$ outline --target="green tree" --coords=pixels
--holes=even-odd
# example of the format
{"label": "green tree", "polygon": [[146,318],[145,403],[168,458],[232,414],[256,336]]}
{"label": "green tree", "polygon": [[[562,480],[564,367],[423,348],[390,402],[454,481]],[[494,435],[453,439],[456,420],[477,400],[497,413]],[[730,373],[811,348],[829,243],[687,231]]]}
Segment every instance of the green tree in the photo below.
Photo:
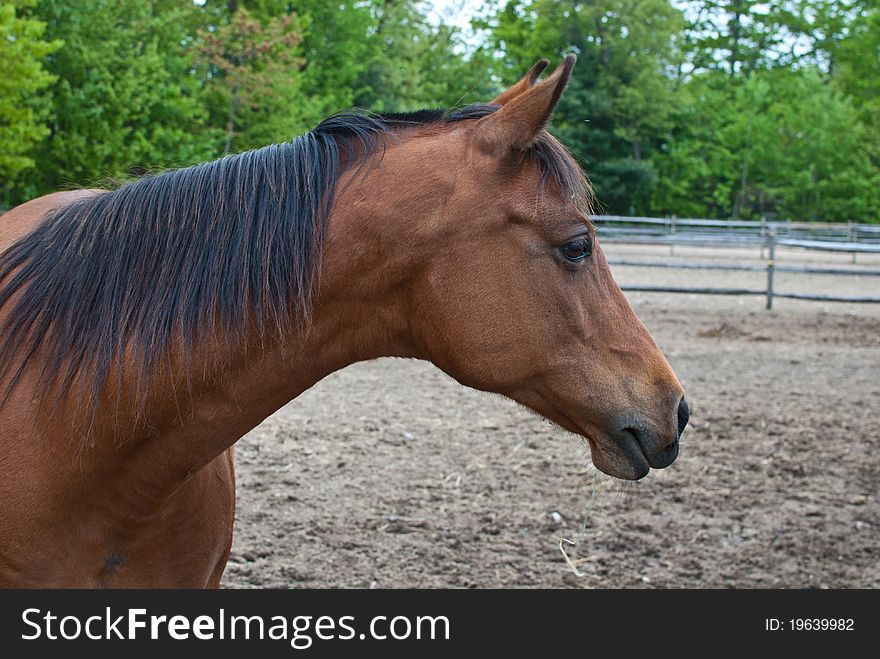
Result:
{"label": "green tree", "polygon": [[647,212],[649,195],[657,178],[650,157],[671,126],[675,97],[674,83],[668,74],[676,62],[675,36],[683,26],[682,14],[665,0],[600,0],[591,3],[538,0],[527,2],[511,0],[497,13],[480,23],[489,33],[490,45],[502,54],[497,73],[504,83],[512,82],[540,57],[560,57],[567,52],[576,52],[579,58],[578,70],[557,108],[551,130],[561,137],[585,167],[593,183],[599,203],[604,210],[617,213]]}
{"label": "green tree", "polygon": [[48,135],[49,131],[45,124],[47,114],[45,104],[34,102],[42,90],[53,82],[53,76],[44,69],[43,64],[46,57],[61,45],[59,41],[44,40],[45,26],[43,22],[18,15],[17,9],[34,4],[29,0],[17,0],[0,6],[0,70],[4,71],[0,79],[0,175],[0,204],[7,204],[13,188],[22,172],[36,165],[31,153],[33,145]]}
{"label": "green tree", "polygon": [[813,45],[812,55],[818,66],[824,68],[832,83],[851,98],[859,111],[860,119],[873,127],[876,136],[880,134],[880,0],[803,0],[802,12],[812,17],[810,29]]}
{"label": "green tree", "polygon": [[297,91],[291,102],[298,118],[283,135],[278,135],[275,140],[288,139],[314,126],[327,115],[352,107],[357,90],[359,77],[368,65],[370,47],[369,36],[375,28],[375,18],[372,12],[372,1],[356,0],[341,0],[331,3],[321,0],[304,0],[294,3],[284,0],[243,0],[238,2],[224,4],[245,7],[264,24],[295,11],[303,31],[298,53],[302,60],[298,70]]}
{"label": "green tree", "polygon": [[684,56],[695,70],[724,71],[731,77],[764,68],[789,67],[800,59],[799,49],[802,45],[798,39],[804,32],[804,24],[795,2],[784,0],[765,2],[758,0],[691,0],[687,2],[689,21],[682,39]]}
{"label": "green tree", "polygon": [[303,59],[299,56],[298,47],[302,41],[301,31],[295,14],[283,14],[261,22],[243,7],[238,7],[225,24],[213,25],[199,32],[198,56],[207,69],[207,85],[218,97],[215,104],[224,119],[215,120],[213,124],[224,123],[224,137],[223,156],[233,152],[233,142],[237,140],[237,150],[262,146],[267,142],[278,141],[281,133],[294,130],[301,114],[296,105],[297,84]]}
{"label": "green tree", "polygon": [[185,165],[214,155],[219,134],[206,129],[206,117],[201,100],[201,83],[195,74],[187,44],[191,41],[196,13],[193,6],[171,0],[129,0],[109,3],[102,0],[80,0],[73,4],[64,0],[38,0],[30,15],[46,24],[46,37],[64,41],[64,46],[48,58],[46,67],[56,80],[49,89],[50,134],[32,153],[40,163],[40,170],[29,182],[37,191],[44,192],[72,185],[89,185],[104,177],[123,177],[156,167]]}
{"label": "green tree", "polygon": [[410,0],[373,0],[371,11],[374,24],[368,33],[366,66],[357,77],[353,102],[356,106],[380,112],[400,112],[428,107],[445,108],[489,100],[494,90],[491,74],[491,60],[486,50],[478,48],[468,52],[458,29],[447,25],[433,23],[426,15],[427,3]]}
{"label": "green tree", "polygon": [[661,176],[652,198],[653,207],[662,214],[725,216],[756,218],[765,215],[802,220],[846,221],[874,221],[880,212],[880,197],[875,193],[880,183],[880,170],[872,164],[868,128],[859,122],[857,112],[850,99],[826,84],[815,68],[781,69],[759,72],[732,82],[725,71],[707,72],[690,80],[687,87],[688,99],[677,118],[678,132],[655,162]]}

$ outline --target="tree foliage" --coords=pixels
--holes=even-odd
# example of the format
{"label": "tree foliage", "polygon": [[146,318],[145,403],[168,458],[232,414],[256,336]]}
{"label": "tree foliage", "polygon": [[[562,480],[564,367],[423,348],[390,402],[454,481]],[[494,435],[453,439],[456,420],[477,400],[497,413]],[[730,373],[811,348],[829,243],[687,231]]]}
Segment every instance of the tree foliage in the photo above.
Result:
{"label": "tree foliage", "polygon": [[494,47],[505,55],[499,61],[499,74],[504,82],[512,82],[534,61],[549,54],[555,58],[571,50],[580,56],[577,72],[557,109],[552,128],[580,160],[588,172],[603,210],[617,213],[648,212],[647,201],[657,176],[650,156],[670,127],[673,107],[673,80],[666,74],[674,62],[674,37],[683,25],[682,14],[665,0],[600,0],[591,3],[538,0],[529,3],[512,0],[493,18],[483,23],[492,35]]}
{"label": "tree foliage", "polygon": [[261,21],[243,7],[239,7],[228,16],[225,23],[212,24],[198,33],[197,57],[206,68],[207,85],[216,94],[215,104],[219,109],[218,124],[225,118],[223,156],[232,153],[234,141],[248,149],[268,142],[286,127],[293,128],[296,116],[296,94],[300,67],[305,63],[298,50],[302,40],[302,30],[295,14],[282,14]]}
{"label": "tree foliage", "polygon": [[732,83],[725,72],[707,72],[691,80],[685,89],[690,96],[681,107],[676,134],[656,161],[659,173],[651,204],[660,214],[791,218],[806,220],[873,218],[880,216],[880,171],[872,164],[871,129],[858,121],[858,113],[851,100],[826,83],[815,69],[796,71],[781,69],[758,72]]}
{"label": "tree foliage", "polygon": [[824,220],[878,222],[880,211],[880,0],[504,0],[470,1],[478,16],[469,32],[437,20],[433,4],[422,0],[113,0],[0,0],[0,207],[70,185],[89,185],[158,168],[184,165],[296,137],[329,114],[355,106],[383,113],[486,101],[540,58],[578,53],[578,69],[558,107],[552,128],[583,164],[593,182],[601,208],[607,212],[755,218],[765,216]]}
{"label": "tree foliage", "polygon": [[880,32],[871,37],[871,25],[880,26],[876,1],[873,8],[848,0],[800,0],[759,3],[743,0],[703,0],[691,3],[691,19],[686,30],[679,73],[679,98],[673,130],[655,161],[659,174],[650,205],[655,213],[755,218],[765,216],[811,220],[880,222],[880,197],[877,193],[880,171],[880,124],[874,121],[878,91],[876,74],[880,61]]}
{"label": "tree foliage", "polygon": [[63,46],[45,60],[45,67],[55,78],[47,93],[50,134],[32,152],[40,166],[27,181],[40,192],[78,184],[88,185],[100,179],[135,174],[158,166],[184,164],[211,155],[213,149],[200,96],[200,81],[193,75],[192,58],[185,44],[190,34],[194,9],[173,0],[142,0],[138,2],[107,2],[103,0],[38,0],[32,9],[32,16],[46,24],[46,37],[63,42]]}
{"label": "tree foliage", "polygon": [[48,135],[49,131],[45,124],[47,113],[39,98],[40,91],[52,83],[53,78],[42,65],[46,57],[61,46],[61,42],[44,39],[45,23],[20,16],[18,10],[33,3],[19,0],[15,2],[0,5],[0,70],[4,71],[0,79],[0,166],[0,180],[8,182],[0,186],[0,193],[9,192],[9,182],[14,181],[21,173],[35,165],[32,150],[35,144]]}

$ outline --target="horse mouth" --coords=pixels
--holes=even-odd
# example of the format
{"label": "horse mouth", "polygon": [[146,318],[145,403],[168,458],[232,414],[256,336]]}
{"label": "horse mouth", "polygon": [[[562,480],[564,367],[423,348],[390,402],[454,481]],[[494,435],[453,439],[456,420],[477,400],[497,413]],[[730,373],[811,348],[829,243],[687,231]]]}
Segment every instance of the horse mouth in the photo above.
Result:
{"label": "horse mouth", "polygon": [[626,429],[597,441],[591,441],[591,453],[593,465],[602,472],[616,478],[624,480],[639,480],[648,475],[652,466],[636,432],[630,429]]}
{"label": "horse mouth", "polygon": [[592,449],[593,463],[599,470],[614,477],[629,480],[638,480],[644,477],[653,469],[663,469],[673,463],[678,456],[679,446],[678,440],[667,448],[658,450],[655,439],[647,429],[639,427],[626,427],[607,436],[605,443],[600,443]]}
{"label": "horse mouth", "polygon": [[549,398],[534,395],[528,391],[508,396],[525,404],[543,416],[554,421],[563,428],[586,439],[590,450],[593,465],[600,471],[610,476],[624,480],[639,480],[647,476],[652,468],[663,468],[672,462],[677,454],[677,447],[674,455],[663,456],[660,460],[649,448],[650,443],[648,431],[632,427],[626,427],[611,431],[600,429],[588,423],[578,423],[573,416],[566,414],[561,407],[549,403]]}
{"label": "horse mouth", "polygon": [[631,480],[637,480],[642,478],[648,474],[652,466],[651,462],[643,446],[641,439],[635,430],[627,428],[621,432],[617,443],[630,466],[634,474],[638,474]]}

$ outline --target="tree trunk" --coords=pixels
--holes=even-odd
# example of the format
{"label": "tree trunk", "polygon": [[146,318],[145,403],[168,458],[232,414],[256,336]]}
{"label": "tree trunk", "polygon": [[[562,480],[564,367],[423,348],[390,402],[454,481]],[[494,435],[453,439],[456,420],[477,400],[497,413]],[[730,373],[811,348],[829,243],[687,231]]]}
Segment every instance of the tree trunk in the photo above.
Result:
{"label": "tree trunk", "polygon": [[742,14],[741,11],[741,0],[734,0],[731,11],[733,15],[730,31],[731,46],[730,63],[730,78],[734,77],[736,73],[736,65],[740,58],[739,47]]}
{"label": "tree trunk", "polygon": [[597,35],[601,46],[602,62],[605,68],[608,69],[610,65],[610,49],[608,46],[604,37],[604,31],[600,19],[596,16],[594,23],[597,31]]}
{"label": "tree trunk", "polygon": [[237,114],[240,98],[240,83],[237,82],[231,92],[228,118],[226,128],[226,137],[223,156],[227,156],[231,153],[232,145],[235,133]]}
{"label": "tree trunk", "polygon": [[741,175],[740,188],[735,200],[732,215],[734,219],[738,218],[742,207],[743,199],[746,194],[747,179],[748,171],[748,161],[747,157],[744,161]]}

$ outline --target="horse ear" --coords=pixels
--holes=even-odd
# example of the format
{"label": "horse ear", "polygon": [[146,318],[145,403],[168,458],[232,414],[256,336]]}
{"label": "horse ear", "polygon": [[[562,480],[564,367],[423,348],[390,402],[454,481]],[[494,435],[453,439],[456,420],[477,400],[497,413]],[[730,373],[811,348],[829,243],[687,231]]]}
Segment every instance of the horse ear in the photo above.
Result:
{"label": "horse ear", "polygon": [[479,120],[476,125],[478,138],[483,146],[491,151],[508,150],[523,150],[531,143],[539,131],[547,125],[563,91],[569,81],[576,58],[574,54],[569,54],[553,73],[543,81],[512,98],[497,111]]}
{"label": "horse ear", "polygon": [[541,59],[532,66],[523,78],[492,100],[490,104],[499,105],[504,105],[511,100],[531,88],[535,83],[540,75],[549,63],[547,59]]}

